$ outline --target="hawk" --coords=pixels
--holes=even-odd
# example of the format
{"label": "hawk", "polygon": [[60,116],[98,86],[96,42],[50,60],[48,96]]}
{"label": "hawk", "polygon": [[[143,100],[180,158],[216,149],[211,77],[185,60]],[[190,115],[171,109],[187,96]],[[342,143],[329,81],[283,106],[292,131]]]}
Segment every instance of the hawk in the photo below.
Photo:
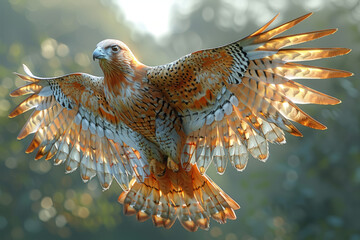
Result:
{"label": "hawk", "polygon": [[76,73],[50,78],[37,77],[24,65],[25,75],[15,73],[29,83],[11,92],[12,97],[30,95],[9,114],[11,118],[30,110],[35,109],[18,136],[19,140],[33,133],[33,138],[25,153],[36,152],[35,159],[54,159],[55,165],[64,164],[67,173],[80,169],[81,178],[86,182],[97,175],[103,190],[108,189],[114,178],[123,190],[118,199],[127,215],[135,215],[140,222],[152,218],[154,225],[170,228],[177,218],[186,230],[209,229],[210,217],[221,223],[237,218],[234,212],[240,206],[206,175],[206,171],[212,161],[219,174],[223,174],[229,161],[236,170],[245,170],[249,155],[264,162],[269,156],[268,143],[285,144],[285,131],[295,136],[303,136],[292,122],[296,122],[308,127],[322,130],[327,128],[301,110],[296,104],[339,104],[339,100],[298,83],[296,79],[320,79],[348,77],[353,73],[339,70],[304,65],[297,62],[321,59],[347,54],[350,50],[345,48],[285,48],[290,46],[317,39],[335,33],[336,29],[323,30],[284,36],[277,36],[309,17],[311,13],[271,29],[266,30],[276,17],[252,34],[238,41],[221,47],[194,52],[168,64],[153,67],[147,66],[138,61],[129,48],[121,41],[109,39],[99,42],[93,54],[94,60],[98,60],[104,76],[100,77],[82,73]]}

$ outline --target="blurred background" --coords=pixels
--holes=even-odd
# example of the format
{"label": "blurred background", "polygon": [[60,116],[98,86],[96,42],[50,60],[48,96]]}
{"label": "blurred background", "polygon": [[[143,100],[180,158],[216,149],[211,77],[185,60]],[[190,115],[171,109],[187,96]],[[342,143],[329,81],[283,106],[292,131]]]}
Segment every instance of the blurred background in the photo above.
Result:
{"label": "blurred background", "polygon": [[[360,2],[356,0],[274,0],[270,1],[226,0],[155,0],[151,1],[105,0],[92,1],[82,0],[1,0],[0,5],[0,234],[0,239],[122,239],[213,239],[236,240],[271,239],[360,239],[360,179],[359,88],[360,82],[358,78],[360,57]],[[124,216],[117,198],[122,189],[114,183],[107,192],[102,192],[96,178],[84,185],[77,171],[65,176],[63,166],[52,167],[52,162],[43,160],[33,161],[34,155],[24,153],[30,138],[17,142],[16,137],[29,114],[10,120],[7,115],[22,99],[11,99],[8,92],[25,83],[16,77],[11,72],[23,72],[21,65],[26,64],[38,76],[52,76],[78,71],[101,75],[101,71],[97,63],[91,60],[91,55],[96,43],[106,38],[120,39],[130,47],[139,60],[148,65],[164,64],[196,50],[215,47],[237,40],[251,33],[278,13],[282,13],[275,23],[276,25],[312,11],[316,13],[294,29],[291,33],[329,28],[340,28],[336,34],[301,46],[324,47],[345,47],[354,49],[349,55],[315,62],[319,66],[337,68],[354,72],[356,76],[345,79],[311,80],[301,81],[311,87],[342,99],[342,104],[334,106],[303,106],[303,109],[328,127],[327,131],[318,131],[297,125],[304,134],[304,138],[297,138],[289,135],[285,146],[270,145],[271,153],[267,164],[251,159],[245,172],[239,173],[229,167],[225,175],[220,176],[210,169],[209,174],[242,208],[236,212],[238,219],[223,225],[211,220],[211,230],[191,233],[184,230],[177,221],[171,230],[155,228],[150,220],[141,224],[133,217]]]}

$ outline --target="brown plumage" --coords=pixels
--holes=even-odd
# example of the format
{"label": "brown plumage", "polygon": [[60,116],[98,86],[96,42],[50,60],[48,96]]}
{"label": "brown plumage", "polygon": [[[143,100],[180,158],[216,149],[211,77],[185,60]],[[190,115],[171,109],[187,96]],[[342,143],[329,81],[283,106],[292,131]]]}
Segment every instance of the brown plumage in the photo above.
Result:
{"label": "brown plumage", "polygon": [[71,172],[79,168],[84,182],[97,175],[103,189],[109,188],[114,177],[124,190],[118,201],[124,205],[124,212],[129,215],[135,214],[140,222],[151,218],[156,226],[171,227],[177,218],[187,230],[208,229],[210,217],[221,223],[236,218],[234,211],[240,206],[221,190],[204,172],[213,161],[218,173],[224,173],[229,161],[238,170],[244,170],[248,161],[248,153],[263,162],[269,157],[268,142],[281,144],[285,143],[284,130],[295,136],[303,136],[292,122],[316,129],[326,129],[326,127],[301,110],[296,104],[338,104],[340,100],[307,87],[294,80],[298,79],[335,78],[352,76],[350,72],[304,65],[296,62],[314,60],[347,54],[351,50],[343,48],[285,48],[290,46],[314,40],[335,33],[335,29],[325,30],[279,37],[277,36],[310,16],[309,14],[272,29],[266,30],[276,17],[260,29],[242,40],[214,49],[202,50],[183,57],[171,63],[151,68],[139,62],[125,44],[117,40],[104,40],[98,44],[93,54],[93,59],[98,59],[105,77],[98,77],[80,73],[51,78],[40,78],[35,76],[24,66],[27,75],[16,74],[29,83],[11,93],[13,97],[30,94],[8,117],[14,117],[31,109],[35,109],[19,135],[19,140],[33,133],[34,138],[25,152],[37,151],[35,159],[54,159],[55,164],[65,163],[66,172]]}

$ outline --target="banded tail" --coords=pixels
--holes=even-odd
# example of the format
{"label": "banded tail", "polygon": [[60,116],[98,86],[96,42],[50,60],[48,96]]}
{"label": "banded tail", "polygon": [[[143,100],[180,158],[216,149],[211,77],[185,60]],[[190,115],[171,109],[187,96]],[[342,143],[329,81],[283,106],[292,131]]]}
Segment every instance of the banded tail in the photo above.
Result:
{"label": "banded tail", "polygon": [[241,207],[223,191],[205,174],[201,175],[196,165],[192,165],[189,172],[180,167],[179,171],[176,173],[167,168],[164,175],[160,177],[152,174],[142,182],[138,182],[133,178],[130,184],[131,190],[122,193],[119,197],[118,201],[124,205],[124,213],[127,215],[136,215],[137,219],[141,222],[151,218],[155,226],[167,228],[171,228],[177,218],[185,229],[192,232],[199,228],[204,229],[209,229],[210,217],[221,223],[226,223],[226,219],[237,219],[234,211]]}

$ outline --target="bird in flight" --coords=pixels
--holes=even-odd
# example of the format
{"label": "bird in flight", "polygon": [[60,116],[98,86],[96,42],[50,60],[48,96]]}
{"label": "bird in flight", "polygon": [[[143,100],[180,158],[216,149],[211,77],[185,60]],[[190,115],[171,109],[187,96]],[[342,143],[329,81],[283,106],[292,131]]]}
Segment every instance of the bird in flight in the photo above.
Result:
{"label": "bird in flight", "polygon": [[319,104],[330,105],[339,104],[339,100],[298,83],[296,79],[322,79],[347,77],[353,74],[345,71],[305,65],[296,62],[322,59],[346,54],[351,50],[344,48],[286,48],[294,45],[314,40],[334,33],[336,29],[323,30],[284,36],[277,36],[312,15],[308,14],[272,29],[266,30],[276,17],[252,34],[238,41],[221,47],[194,52],[168,64],[153,67],[147,66],[138,61],[129,48],[121,41],[109,39],[99,42],[93,53],[94,60],[98,60],[104,76],[100,77],[84,73],[76,73],[50,78],[37,77],[24,65],[25,75],[15,73],[29,83],[11,92],[12,97],[30,95],[10,113],[9,117],[14,117],[29,110],[35,109],[19,134],[19,140],[33,133],[33,138],[25,153],[36,152],[35,159],[54,159],[55,165],[64,164],[67,174],[79,168],[81,177],[85,183],[97,175],[103,190],[108,189],[114,178],[123,190],[118,199],[127,215],[135,215],[140,222],[151,218],[155,226],[170,228],[177,218],[186,230],[209,229],[210,217],[221,223],[237,218],[233,210],[240,209],[239,205],[205,174],[211,161],[219,174],[223,174],[229,162],[238,171],[245,170],[249,155],[264,162],[269,157],[268,143],[285,144],[285,131],[295,136],[303,136],[292,122],[296,122],[308,127],[322,130],[327,128],[301,110],[296,104]]}

